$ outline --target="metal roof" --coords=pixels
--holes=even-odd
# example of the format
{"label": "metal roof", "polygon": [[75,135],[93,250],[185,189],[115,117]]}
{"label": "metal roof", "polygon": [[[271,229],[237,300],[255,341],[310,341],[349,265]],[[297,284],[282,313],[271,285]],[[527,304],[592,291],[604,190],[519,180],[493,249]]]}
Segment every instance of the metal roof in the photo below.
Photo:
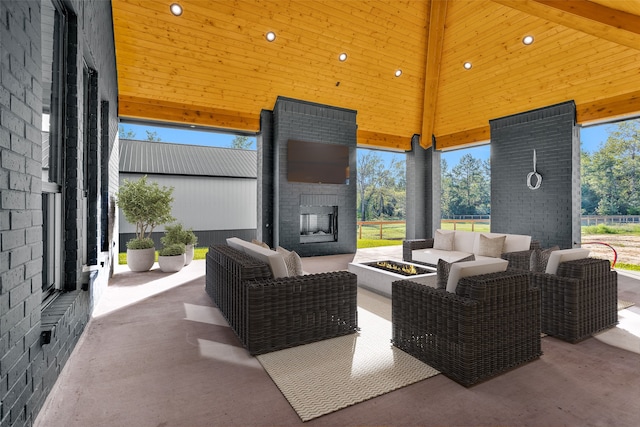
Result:
{"label": "metal roof", "polygon": [[257,152],[248,150],[179,144],[171,143],[120,139],[120,159],[119,168],[120,172],[177,175],[189,175],[218,177],[257,178]]}

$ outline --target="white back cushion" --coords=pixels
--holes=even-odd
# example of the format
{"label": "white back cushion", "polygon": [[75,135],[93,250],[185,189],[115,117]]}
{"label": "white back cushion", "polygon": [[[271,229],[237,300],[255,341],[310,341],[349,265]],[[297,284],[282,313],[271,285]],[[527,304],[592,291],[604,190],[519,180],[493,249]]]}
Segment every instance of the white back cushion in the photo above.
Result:
{"label": "white back cushion", "polygon": [[275,278],[288,277],[288,272],[282,254],[262,247],[253,243],[235,237],[226,239],[229,246],[241,251],[259,260],[268,264],[274,277]]}
{"label": "white back cushion", "polygon": [[468,254],[474,253],[474,249],[475,241],[479,233],[464,231],[455,231],[454,244],[454,250],[456,251],[470,253]]}
{"label": "white back cushion", "polygon": [[532,240],[531,236],[526,235],[508,234],[507,233],[506,237],[503,250],[504,253],[526,251],[530,249],[531,241]]}
{"label": "white back cushion", "polygon": [[455,293],[458,282],[461,278],[478,275],[506,271],[509,261],[498,258],[489,258],[480,260],[459,262],[452,264],[447,282],[446,289],[449,292]]}
{"label": "white back cushion", "polygon": [[233,248],[242,252],[244,252],[244,245],[250,243],[236,237],[231,237],[233,238],[228,238],[226,239],[227,245]]}
{"label": "white back cushion", "polygon": [[251,247],[245,247],[245,253],[268,264],[274,277],[277,278],[288,277],[288,271],[282,254],[277,252],[251,243]]}
{"label": "white back cushion", "polygon": [[566,249],[554,251],[550,254],[545,273],[550,274],[556,274],[560,263],[580,259],[587,258],[590,252],[588,249],[578,248],[574,248],[572,249]]}

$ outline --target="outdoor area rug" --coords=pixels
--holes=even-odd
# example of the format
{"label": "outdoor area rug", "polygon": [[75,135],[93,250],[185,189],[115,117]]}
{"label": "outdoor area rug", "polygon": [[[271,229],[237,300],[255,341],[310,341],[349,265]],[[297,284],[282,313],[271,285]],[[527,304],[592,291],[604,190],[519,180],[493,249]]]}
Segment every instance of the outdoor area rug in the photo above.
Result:
{"label": "outdoor area rug", "polygon": [[619,311],[630,307],[635,305],[635,303],[634,302],[622,300],[618,299],[617,304],[617,310]]}
{"label": "outdoor area rug", "polygon": [[302,420],[307,421],[439,374],[436,370],[391,345],[391,322],[359,307],[358,312],[358,322],[361,330],[357,333],[257,356],[257,358]]}

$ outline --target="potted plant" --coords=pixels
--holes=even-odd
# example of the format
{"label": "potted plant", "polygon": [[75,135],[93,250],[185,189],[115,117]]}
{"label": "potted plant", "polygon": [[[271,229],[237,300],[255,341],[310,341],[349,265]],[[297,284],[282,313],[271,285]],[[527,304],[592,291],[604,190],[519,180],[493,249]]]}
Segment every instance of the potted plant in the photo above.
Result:
{"label": "potted plant", "polygon": [[194,249],[198,239],[191,229],[185,230],[180,223],[165,227],[165,235],[161,239],[162,244],[165,246],[177,243],[181,243],[185,245],[185,265],[190,264],[194,256]]}
{"label": "potted plant", "polygon": [[147,182],[147,175],[136,181],[125,180],[116,196],[116,203],[122,210],[127,220],[136,226],[136,236],[127,243],[127,264],[132,271],[147,271],[152,267],[155,260],[155,250],[154,243],[150,236],[157,225],[173,221],[174,219],[171,215],[171,210],[173,187],[164,187],[160,188],[157,182]]}
{"label": "potted plant", "polygon": [[164,272],[179,272],[185,264],[185,245],[181,243],[175,243],[164,247],[159,251],[158,258],[158,262],[160,269]]}

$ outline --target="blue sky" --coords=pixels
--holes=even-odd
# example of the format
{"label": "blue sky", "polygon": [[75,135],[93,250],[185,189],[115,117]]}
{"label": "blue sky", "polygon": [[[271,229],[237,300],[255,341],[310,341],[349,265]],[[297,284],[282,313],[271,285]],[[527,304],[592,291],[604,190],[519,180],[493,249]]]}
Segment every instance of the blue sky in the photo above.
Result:
{"label": "blue sky", "polygon": [[[146,139],[147,131],[154,132],[165,142],[222,147],[230,147],[235,135],[231,134],[202,131],[184,130],[176,128],[169,128],[147,125],[121,123],[121,127],[126,131],[131,131],[136,134],[136,139]],[[597,151],[606,140],[608,136],[608,129],[612,125],[601,125],[581,128],[581,139],[582,149],[591,152]],[[448,162],[449,168],[455,166],[463,155],[470,154],[477,158],[484,160],[489,158],[490,151],[489,144],[467,149],[455,150],[443,153],[442,157]],[[388,164],[394,156],[400,160],[404,159],[404,155],[400,153],[377,151]],[[256,137],[249,137],[253,143],[251,149],[256,149]]]}

